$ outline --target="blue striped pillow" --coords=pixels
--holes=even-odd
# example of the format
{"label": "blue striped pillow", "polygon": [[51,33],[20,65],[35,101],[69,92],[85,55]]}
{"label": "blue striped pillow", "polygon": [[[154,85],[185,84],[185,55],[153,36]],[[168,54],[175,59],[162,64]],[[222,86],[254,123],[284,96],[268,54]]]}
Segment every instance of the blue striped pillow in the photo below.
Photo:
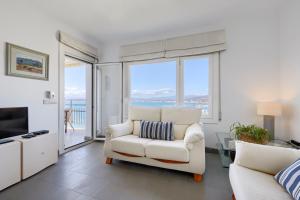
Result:
{"label": "blue striped pillow", "polygon": [[277,173],[275,176],[276,181],[285,188],[290,195],[296,200],[300,200],[300,159],[298,159],[292,164],[286,168]]}
{"label": "blue striped pillow", "polygon": [[166,140],[170,141],[174,140],[173,122],[163,122],[147,121],[143,121],[145,120],[141,121],[141,127],[139,137],[143,138],[147,138],[161,140]]}

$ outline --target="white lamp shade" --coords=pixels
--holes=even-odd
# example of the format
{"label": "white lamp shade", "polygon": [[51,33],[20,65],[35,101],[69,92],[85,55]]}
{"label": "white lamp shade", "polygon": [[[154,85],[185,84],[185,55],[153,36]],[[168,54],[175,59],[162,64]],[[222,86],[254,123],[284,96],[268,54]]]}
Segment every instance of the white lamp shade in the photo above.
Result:
{"label": "white lamp shade", "polygon": [[268,102],[259,102],[257,105],[257,115],[263,115],[276,116],[280,116],[282,112],[282,108],[280,103]]}

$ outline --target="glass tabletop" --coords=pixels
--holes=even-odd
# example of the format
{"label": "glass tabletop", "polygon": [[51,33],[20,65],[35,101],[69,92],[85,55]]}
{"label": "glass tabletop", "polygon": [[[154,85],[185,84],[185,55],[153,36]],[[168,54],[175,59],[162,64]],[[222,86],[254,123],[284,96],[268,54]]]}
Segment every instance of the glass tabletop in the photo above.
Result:
{"label": "glass tabletop", "polygon": [[293,146],[287,142],[279,139],[276,139],[269,141],[270,142],[266,145],[274,146],[283,147],[290,148],[294,148],[294,146]]}
{"label": "glass tabletop", "polygon": [[234,150],[235,148],[235,140],[231,134],[230,133],[222,132],[218,132],[216,133],[218,140],[218,142],[223,146],[221,147],[225,150]]}
{"label": "glass tabletop", "polygon": [[[216,134],[218,141],[217,146],[223,167],[229,167],[230,163],[232,163],[234,159],[235,155],[235,140],[234,136],[230,133],[222,132],[217,132]],[[272,140],[267,144],[265,145],[282,147],[289,148],[296,148],[292,146],[292,145],[285,141],[277,139],[273,140]]]}
{"label": "glass tabletop", "polygon": [[[216,133],[218,140],[218,142],[223,146],[221,147],[225,150],[235,150],[235,140],[234,136],[230,133],[222,132],[218,132]],[[274,146],[290,148],[295,148],[292,145],[287,142],[283,140],[277,139],[273,139],[275,140],[271,140],[265,145]]]}

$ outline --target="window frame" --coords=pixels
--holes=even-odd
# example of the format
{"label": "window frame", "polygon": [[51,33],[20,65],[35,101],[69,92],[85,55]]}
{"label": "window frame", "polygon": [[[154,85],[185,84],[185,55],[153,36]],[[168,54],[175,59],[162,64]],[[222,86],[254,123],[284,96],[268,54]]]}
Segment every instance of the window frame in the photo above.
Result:
{"label": "window frame", "polygon": [[176,61],[176,107],[183,107],[184,103],[184,60],[190,60],[200,58],[209,58],[209,90],[208,88],[209,94],[208,107],[209,111],[207,115],[201,117],[201,121],[204,123],[216,123],[221,120],[220,115],[221,114],[220,109],[221,108],[220,103],[220,80],[219,57],[219,52],[201,55],[185,56],[173,58],[164,58],[147,60],[137,61],[128,62],[124,63],[123,78],[123,85],[124,85],[123,89],[124,119],[127,119],[127,110],[130,103],[131,96],[131,79],[130,68],[132,65],[151,64],[155,63],[164,62]]}

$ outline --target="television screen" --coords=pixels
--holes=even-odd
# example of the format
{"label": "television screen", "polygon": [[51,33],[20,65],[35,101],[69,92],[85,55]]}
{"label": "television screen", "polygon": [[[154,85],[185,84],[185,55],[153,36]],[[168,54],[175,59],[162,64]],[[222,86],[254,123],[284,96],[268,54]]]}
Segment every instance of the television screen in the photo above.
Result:
{"label": "television screen", "polygon": [[0,108],[0,139],[16,136],[21,135],[28,133],[28,108],[26,107],[20,107],[16,108]]}

